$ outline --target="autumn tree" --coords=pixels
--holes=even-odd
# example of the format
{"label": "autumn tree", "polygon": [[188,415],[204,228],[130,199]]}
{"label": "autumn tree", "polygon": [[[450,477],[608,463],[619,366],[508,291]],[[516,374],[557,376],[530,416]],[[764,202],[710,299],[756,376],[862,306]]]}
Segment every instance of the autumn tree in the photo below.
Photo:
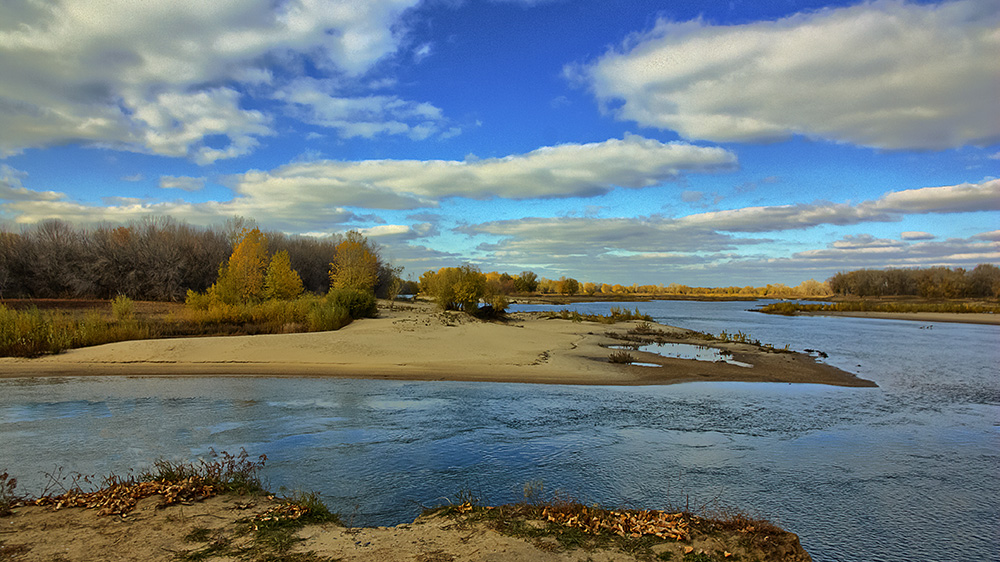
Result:
{"label": "autumn tree", "polygon": [[538,277],[534,272],[527,270],[521,272],[514,280],[514,286],[516,291],[520,293],[530,293],[536,291],[538,287]]}
{"label": "autumn tree", "polygon": [[264,297],[268,299],[289,300],[293,299],[303,292],[303,283],[297,272],[291,268],[289,255],[287,251],[280,251],[273,255],[268,266],[264,282]]}
{"label": "autumn tree", "polygon": [[[433,296],[442,310],[459,310],[472,314],[477,314],[480,300],[489,296],[487,277],[475,266],[467,264],[460,267],[450,267],[442,268],[436,272],[430,271],[424,273],[420,278],[420,290]],[[492,299],[491,305],[496,312],[501,312],[506,306],[504,298]]]}
{"label": "autumn tree", "polygon": [[366,291],[374,291],[378,279],[380,264],[380,256],[377,248],[357,231],[349,231],[342,242],[337,245],[334,258],[330,265],[330,273],[331,287],[339,289],[354,289]]}
{"label": "autumn tree", "polygon": [[228,304],[245,303],[263,298],[268,257],[267,240],[257,227],[249,230],[244,230],[229,259],[220,265],[218,280],[209,291],[218,299]]}

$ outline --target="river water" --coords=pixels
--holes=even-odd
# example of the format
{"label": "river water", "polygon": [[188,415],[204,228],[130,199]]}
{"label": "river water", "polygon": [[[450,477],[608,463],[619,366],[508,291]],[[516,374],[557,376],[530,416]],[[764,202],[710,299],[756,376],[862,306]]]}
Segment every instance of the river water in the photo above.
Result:
{"label": "river water", "polygon": [[[0,380],[0,469],[19,477],[19,492],[38,493],[54,475],[123,473],[147,467],[158,457],[179,461],[208,456],[210,449],[268,455],[264,475],[270,487],[318,491],[332,508],[354,525],[410,522],[424,505],[440,504],[466,490],[493,504],[520,500],[526,483],[542,483],[546,495],[557,493],[590,503],[639,508],[739,508],[770,518],[795,533],[816,561],[1000,560],[1000,327],[848,318],[769,316],[747,311],[755,302],[706,303],[663,301],[637,304],[660,322],[716,333],[742,331],[774,346],[825,351],[830,363],[878,383],[878,389],[755,383],[699,383],[645,387],[616,387],[268,378],[77,378]],[[582,312],[606,312],[611,304],[571,305]]]}

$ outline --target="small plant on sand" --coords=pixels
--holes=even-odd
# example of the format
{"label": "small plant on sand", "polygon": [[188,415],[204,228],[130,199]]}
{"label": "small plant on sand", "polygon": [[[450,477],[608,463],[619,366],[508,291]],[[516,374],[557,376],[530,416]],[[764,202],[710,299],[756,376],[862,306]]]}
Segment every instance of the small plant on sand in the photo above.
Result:
{"label": "small plant on sand", "polygon": [[630,364],[635,362],[635,358],[627,351],[623,350],[618,350],[609,354],[609,362],[613,363],[622,364]]}

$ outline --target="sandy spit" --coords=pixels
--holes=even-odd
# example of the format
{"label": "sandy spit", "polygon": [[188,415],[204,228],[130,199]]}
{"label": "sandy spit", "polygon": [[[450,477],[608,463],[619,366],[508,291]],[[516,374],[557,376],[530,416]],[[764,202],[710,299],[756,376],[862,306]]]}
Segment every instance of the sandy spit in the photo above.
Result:
{"label": "sandy spit", "polygon": [[935,322],[950,323],[961,323],[995,325],[1000,325],[1000,315],[984,313],[955,313],[933,312],[893,312],[839,311],[822,311],[818,312],[808,312],[798,313],[805,315],[850,317],[916,321],[930,324]]}
{"label": "sandy spit", "polygon": [[[693,360],[671,359],[635,352],[638,359],[661,367],[644,367],[609,363],[607,345],[617,342],[608,333],[624,333],[636,323],[603,324],[543,318],[535,313],[514,314],[504,323],[478,321],[462,314],[439,312],[428,302],[382,307],[378,318],[359,320],[338,331],[269,335],[188,338],[130,341],[72,350],[66,353],[34,359],[0,358],[0,377],[115,375],[138,376],[304,376],[409,380],[432,380],[601,385],[645,385],[700,381],[743,381],[830,384],[844,386],[875,386],[871,382],[798,353],[768,353],[754,346],[732,343],[711,345],[730,351],[737,360],[752,364],[752,368]],[[686,329],[656,326],[671,334],[671,342],[706,344]]]}

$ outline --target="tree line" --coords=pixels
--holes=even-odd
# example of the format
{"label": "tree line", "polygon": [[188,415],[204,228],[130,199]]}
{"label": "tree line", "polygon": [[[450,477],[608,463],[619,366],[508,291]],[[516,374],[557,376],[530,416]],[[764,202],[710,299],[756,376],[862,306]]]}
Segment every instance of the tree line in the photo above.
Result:
{"label": "tree line", "polygon": [[829,279],[828,284],[833,292],[840,295],[864,297],[901,296],[917,296],[925,298],[1000,298],[1000,267],[992,264],[980,264],[970,270],[962,268],[934,267],[922,269],[863,269],[838,273]]}
{"label": "tree line", "polygon": [[[136,300],[183,301],[189,291],[205,292],[215,284],[229,258],[246,233],[257,228],[253,220],[237,217],[215,227],[196,227],[168,217],[151,217],[121,226],[103,225],[92,228],[77,228],[60,220],[48,220],[15,232],[0,230],[0,298],[86,298],[109,299],[121,294]],[[264,232],[268,256],[282,254],[278,261],[287,259],[287,268],[295,271],[305,291],[324,295],[331,287],[331,265],[338,261],[338,247],[349,251],[357,246],[343,243],[349,240],[360,241],[369,250],[374,272],[371,287],[382,297],[399,284],[399,271],[381,258],[377,246],[356,232],[322,238],[290,236],[279,232]]]}

